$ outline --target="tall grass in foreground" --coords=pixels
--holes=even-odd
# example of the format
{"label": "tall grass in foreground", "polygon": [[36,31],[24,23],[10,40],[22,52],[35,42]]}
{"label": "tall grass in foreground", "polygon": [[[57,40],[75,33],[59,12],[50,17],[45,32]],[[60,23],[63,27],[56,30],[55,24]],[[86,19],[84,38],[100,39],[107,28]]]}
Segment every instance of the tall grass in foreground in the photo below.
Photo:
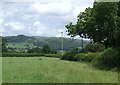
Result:
{"label": "tall grass in foreground", "polygon": [[3,68],[2,67],[3,75],[3,83],[118,83],[118,74],[117,72],[107,71],[103,71],[96,69],[89,64],[84,63],[76,62],[61,60],[58,58],[41,57],[39,60],[40,57],[3,57],[3,62],[2,60]]}

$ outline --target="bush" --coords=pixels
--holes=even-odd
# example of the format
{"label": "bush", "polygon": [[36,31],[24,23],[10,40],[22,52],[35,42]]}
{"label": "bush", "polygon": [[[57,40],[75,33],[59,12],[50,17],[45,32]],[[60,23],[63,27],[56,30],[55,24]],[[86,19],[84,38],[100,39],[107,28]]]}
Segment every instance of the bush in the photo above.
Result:
{"label": "bush", "polygon": [[99,61],[97,65],[100,69],[108,69],[119,68],[120,63],[120,59],[118,53],[119,53],[118,50],[119,52],[118,48],[109,48],[105,50],[101,55],[102,56],[98,58],[98,62]]}
{"label": "bush", "polygon": [[75,61],[80,61],[78,60],[83,61],[84,61],[84,57],[85,53],[80,53],[76,55],[75,55],[73,59]]}
{"label": "bush", "polygon": [[61,53],[59,53],[57,54],[56,55],[57,58],[62,58],[63,56],[63,54]]}
{"label": "bush", "polygon": [[66,60],[73,61],[74,59],[74,57],[77,53],[78,55],[78,50],[79,49],[75,48],[70,52],[68,52],[64,54],[61,58],[61,60]]}
{"label": "bush", "polygon": [[101,57],[101,52],[98,52],[92,53],[89,52],[85,55],[84,60],[88,62],[93,62],[94,63],[98,62],[98,58]]}
{"label": "bush", "polygon": [[89,52],[88,53],[84,55],[84,60],[88,62],[91,62],[94,58],[93,54],[92,56],[93,53]]}
{"label": "bush", "polygon": [[66,60],[73,61],[73,59],[76,54],[77,53],[72,52],[69,52],[65,53],[61,59],[62,60]]}
{"label": "bush", "polygon": [[97,61],[98,57],[100,57],[101,53],[99,52],[93,53],[87,52],[89,53],[80,53],[75,56],[74,56],[73,60],[76,61],[80,61],[78,60],[83,61],[90,62],[95,61],[93,62]]}
{"label": "bush", "polygon": [[100,52],[105,50],[105,46],[101,44],[97,43],[92,43],[94,44],[90,44],[86,45],[85,50],[88,52]]}

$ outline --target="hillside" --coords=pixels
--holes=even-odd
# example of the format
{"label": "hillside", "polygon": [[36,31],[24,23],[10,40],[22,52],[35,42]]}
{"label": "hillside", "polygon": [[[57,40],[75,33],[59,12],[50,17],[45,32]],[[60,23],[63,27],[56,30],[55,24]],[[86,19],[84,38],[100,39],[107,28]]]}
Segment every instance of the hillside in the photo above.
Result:
{"label": "hillside", "polygon": [[[7,41],[8,46],[13,48],[25,50],[26,49],[30,49],[37,46],[42,47],[42,46],[47,44],[48,45],[53,49],[57,50],[61,50],[61,38],[59,37],[47,37],[35,36],[31,36],[20,35],[16,36],[10,36],[4,37]],[[73,42],[70,38],[63,38],[64,49],[65,51],[69,51],[74,48],[79,47],[83,46],[81,44],[81,40],[77,40]],[[84,46],[90,42],[85,40],[84,40]]]}

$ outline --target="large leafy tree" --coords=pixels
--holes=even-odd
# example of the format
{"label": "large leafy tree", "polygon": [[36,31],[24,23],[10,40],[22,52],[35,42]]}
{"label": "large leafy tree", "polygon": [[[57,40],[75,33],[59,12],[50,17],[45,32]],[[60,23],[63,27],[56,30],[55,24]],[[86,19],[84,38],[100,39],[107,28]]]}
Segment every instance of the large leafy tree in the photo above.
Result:
{"label": "large leafy tree", "polygon": [[94,16],[95,26],[96,28],[95,29],[97,32],[97,34],[95,38],[93,39],[96,40],[102,43],[108,47],[108,46],[111,47],[116,47],[116,38],[118,30],[118,24],[117,20],[118,16],[117,15],[118,9],[118,5],[116,3],[110,2],[102,2],[98,3],[95,3],[94,8],[93,6],[94,11],[93,18]]}
{"label": "large leafy tree", "polygon": [[106,48],[109,47],[117,47],[119,27],[118,24],[119,26],[119,15],[118,17],[119,8],[118,10],[119,6],[118,3],[112,2],[95,2],[93,8],[86,8],[85,12],[81,12],[78,16],[78,20],[76,25],[72,25],[72,24],[71,22],[68,26],[67,24],[66,27],[68,30],[69,35],[74,36],[78,35],[82,37],[87,38],[93,39],[94,42],[99,42],[106,46]]}

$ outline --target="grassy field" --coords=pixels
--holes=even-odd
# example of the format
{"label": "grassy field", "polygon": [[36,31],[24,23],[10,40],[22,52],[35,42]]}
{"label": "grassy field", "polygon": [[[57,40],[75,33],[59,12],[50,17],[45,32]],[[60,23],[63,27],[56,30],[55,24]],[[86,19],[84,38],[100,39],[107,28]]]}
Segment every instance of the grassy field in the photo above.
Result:
{"label": "grassy field", "polygon": [[16,57],[12,58],[8,57],[3,57],[2,64],[3,66],[2,71],[3,83],[118,83],[118,74],[117,72],[107,71],[101,71],[97,69],[96,69],[89,64],[78,62],[73,62],[69,61],[59,60],[59,58],[42,57],[41,56],[42,60],[39,60],[39,57]]}
{"label": "grassy field", "polygon": [[12,43],[8,43],[8,46],[14,48],[23,49],[27,48],[31,48],[36,47],[32,44],[34,43],[14,43],[16,44]]}

